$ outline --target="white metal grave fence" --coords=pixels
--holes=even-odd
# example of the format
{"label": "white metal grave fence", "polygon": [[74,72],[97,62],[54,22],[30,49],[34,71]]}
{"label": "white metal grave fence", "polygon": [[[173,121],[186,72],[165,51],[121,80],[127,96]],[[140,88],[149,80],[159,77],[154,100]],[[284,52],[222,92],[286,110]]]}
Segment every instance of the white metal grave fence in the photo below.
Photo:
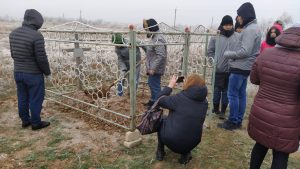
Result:
{"label": "white metal grave fence", "polygon": [[[151,43],[146,36],[147,32],[143,30],[139,31],[131,28],[126,31],[107,31],[77,22],[69,23],[42,30],[46,43],[46,50],[51,68],[52,76],[52,81],[46,84],[46,99],[87,114],[106,122],[123,128],[131,130],[135,129],[135,125],[138,118],[144,110],[140,105],[142,100],[148,100],[146,80],[147,76],[145,72],[145,67],[143,63],[141,65],[141,81],[137,93],[134,83],[136,66],[136,47],[144,47],[158,45],[155,43]],[[207,33],[207,30],[201,26],[192,31],[187,30],[184,32],[179,31],[163,23],[159,23],[160,33],[165,37],[166,41],[168,55],[166,72],[162,79],[162,85],[167,83],[171,75],[180,73],[186,75],[193,73],[199,74],[205,77],[210,90],[213,90],[213,82],[214,62],[212,58],[208,58],[206,53],[208,43],[211,37],[217,35],[212,33]],[[122,96],[117,96],[117,81],[122,79],[119,72],[117,56],[115,53],[115,46],[119,46],[128,47],[130,52],[130,62],[131,68],[129,74],[129,81],[125,80],[123,87],[124,93],[129,93]],[[128,43],[120,44],[114,44],[112,41],[115,33],[121,33],[125,39],[128,39]],[[141,51],[143,60],[145,53]]]}

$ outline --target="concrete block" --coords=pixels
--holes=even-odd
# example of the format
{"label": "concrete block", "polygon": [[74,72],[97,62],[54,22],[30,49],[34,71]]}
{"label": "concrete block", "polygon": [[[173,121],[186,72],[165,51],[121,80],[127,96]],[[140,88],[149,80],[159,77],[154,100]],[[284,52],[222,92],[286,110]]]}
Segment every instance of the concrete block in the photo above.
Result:
{"label": "concrete block", "polygon": [[131,142],[139,139],[140,137],[141,139],[141,135],[139,131],[138,130],[134,130],[136,131],[130,132],[131,131],[126,132],[125,137],[125,141],[127,142]]}
{"label": "concrete block", "polygon": [[129,142],[127,141],[124,142],[124,146],[128,148],[131,148],[136,146],[140,144],[141,144],[142,140],[142,138],[140,138],[134,141]]}

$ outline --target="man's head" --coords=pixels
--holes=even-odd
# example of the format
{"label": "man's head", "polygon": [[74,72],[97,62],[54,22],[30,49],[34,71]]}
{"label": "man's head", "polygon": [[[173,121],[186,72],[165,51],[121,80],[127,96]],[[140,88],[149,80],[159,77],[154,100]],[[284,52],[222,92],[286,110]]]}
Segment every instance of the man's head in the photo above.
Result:
{"label": "man's head", "polygon": [[37,30],[41,28],[44,22],[44,20],[42,16],[37,10],[33,9],[28,9],[25,11],[23,25],[25,25],[33,27]]}
{"label": "man's head", "polygon": [[232,30],[233,26],[233,20],[231,16],[227,15],[223,17],[222,20],[221,24],[220,24],[223,28],[223,29],[227,31]]}
{"label": "man's head", "polygon": [[245,2],[247,3],[242,4],[240,8],[237,11],[237,21],[238,21],[240,25],[244,26],[247,25],[247,24],[257,18],[256,17],[255,11],[253,5],[249,2]]}
{"label": "man's head", "polygon": [[[143,22],[143,27],[146,31],[155,32],[159,31],[159,27],[157,22],[155,21],[157,20],[151,19],[147,19],[149,20],[144,19]],[[149,39],[152,35],[153,34],[147,34],[147,36]]]}
{"label": "man's head", "polygon": [[112,39],[112,43],[117,44],[123,44],[124,43],[123,36],[121,33],[115,33],[114,35],[113,33]]}

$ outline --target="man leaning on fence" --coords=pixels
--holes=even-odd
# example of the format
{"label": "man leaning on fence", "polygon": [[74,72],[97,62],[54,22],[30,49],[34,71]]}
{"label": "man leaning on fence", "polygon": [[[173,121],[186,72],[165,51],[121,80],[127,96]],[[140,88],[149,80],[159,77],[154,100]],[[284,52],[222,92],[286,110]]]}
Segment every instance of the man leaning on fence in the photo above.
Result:
{"label": "man leaning on fence", "polygon": [[14,76],[17,87],[18,103],[18,107],[19,115],[22,121],[22,127],[25,128],[31,125],[33,130],[44,128],[50,125],[50,123],[45,121],[41,121],[40,115],[44,98],[45,93],[44,76],[49,80],[51,79],[51,74],[49,64],[45,50],[44,42],[44,38],[42,34],[38,31],[41,28],[44,21],[42,16],[39,12],[34,9],[28,9],[25,11],[24,20],[22,26],[18,28],[11,32],[9,36],[11,55],[14,61]]}

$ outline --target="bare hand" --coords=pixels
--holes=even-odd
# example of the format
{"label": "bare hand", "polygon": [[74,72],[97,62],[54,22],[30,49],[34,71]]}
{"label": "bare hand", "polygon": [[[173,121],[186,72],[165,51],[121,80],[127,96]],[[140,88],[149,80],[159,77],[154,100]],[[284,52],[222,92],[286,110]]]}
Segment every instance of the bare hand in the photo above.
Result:
{"label": "bare hand", "polygon": [[149,76],[150,75],[154,75],[155,71],[151,69],[148,71]]}
{"label": "bare hand", "polygon": [[170,80],[169,83],[168,87],[173,88],[175,88],[173,87],[177,84],[176,83],[178,77],[175,75],[173,75]]}

